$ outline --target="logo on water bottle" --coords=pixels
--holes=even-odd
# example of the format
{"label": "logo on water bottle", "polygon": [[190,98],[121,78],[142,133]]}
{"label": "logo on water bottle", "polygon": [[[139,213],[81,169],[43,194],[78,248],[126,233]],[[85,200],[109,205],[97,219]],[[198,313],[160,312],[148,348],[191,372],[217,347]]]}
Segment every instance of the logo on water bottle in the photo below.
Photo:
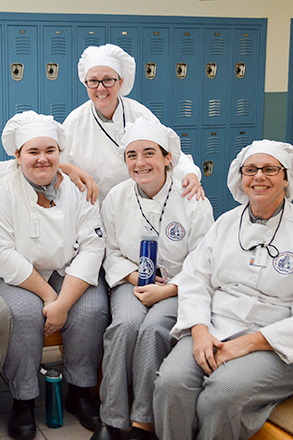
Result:
{"label": "logo on water bottle", "polygon": [[154,264],[152,260],[146,257],[140,257],[139,262],[139,270],[138,268],[139,277],[142,279],[147,279],[151,277],[154,273]]}

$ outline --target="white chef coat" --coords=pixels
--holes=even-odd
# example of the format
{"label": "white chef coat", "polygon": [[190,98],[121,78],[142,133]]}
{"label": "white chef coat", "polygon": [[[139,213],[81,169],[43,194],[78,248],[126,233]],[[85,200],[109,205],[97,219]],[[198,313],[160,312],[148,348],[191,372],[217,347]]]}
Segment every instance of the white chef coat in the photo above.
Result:
{"label": "white chef coat", "polygon": [[47,209],[37,204],[37,195],[33,188],[24,178],[20,169],[0,180],[0,275],[7,284],[19,285],[31,275],[34,267],[43,277],[47,281],[55,269],[63,276],[67,273],[74,277],[82,279],[91,285],[97,285],[100,266],[104,255],[105,246],[98,203],[93,206],[86,199],[86,194],[80,192],[67,176],[61,173],[63,178],[57,192],[57,196],[54,200],[55,206]]}
{"label": "white chef coat", "polygon": [[[197,246],[213,222],[212,208],[209,201],[195,198],[189,201],[181,196],[182,190],[181,182],[174,177],[172,188],[165,206],[161,222],[159,220],[171,183],[171,178],[168,172],[165,184],[158,194],[151,199],[143,198],[137,193],[142,210],[148,219],[159,232],[158,247],[158,262],[165,267],[170,283],[178,284],[178,275],[181,270],[183,262],[187,254]],[[104,201],[102,208],[102,216],[107,236],[106,245],[106,258],[104,264],[106,279],[111,288],[124,281],[124,277],[134,271],[138,270],[139,256],[141,236],[147,233],[150,227],[141,212],[135,193],[136,183],[131,178],[112,189]]]}
{"label": "white chef coat", "polygon": [[[293,363],[293,319],[292,315],[293,287],[293,206],[286,199],[283,218],[272,244],[276,246],[279,251],[279,257],[273,258],[267,255],[266,268],[250,264],[255,256],[255,251],[245,251],[240,248],[238,237],[240,218],[245,206],[240,206],[222,215],[211,228],[196,250],[189,255],[184,264],[181,274],[178,292],[179,302],[178,320],[171,332],[173,336],[178,338],[186,333],[190,333],[190,328],[197,324],[205,324],[213,335],[222,340],[239,336],[243,334],[261,331],[268,342],[286,363]],[[243,248],[247,249],[256,244],[263,242],[268,244],[273,236],[280,220],[281,213],[271,219],[264,225],[251,222],[247,209],[243,217],[240,238]]]}
{"label": "white chef coat", "polygon": [[[158,120],[151,111],[137,101],[124,97],[119,99],[119,104],[114,113],[112,121],[108,122],[103,122],[97,115],[93,102],[89,100],[71,112],[65,120],[62,126],[65,128],[68,144],[66,150],[61,155],[60,162],[73,164],[78,166],[92,176],[99,187],[99,200],[102,201],[108,193],[110,189],[119,183],[129,178],[128,171],[124,159],[124,151],[112,142],[99,126],[95,118],[97,118],[99,122],[104,129],[119,146],[124,133],[124,121],[133,123],[139,117],[143,117],[149,120]],[[188,173],[195,173],[200,181],[201,177],[201,171],[187,156],[182,153],[179,164],[174,169],[175,176],[181,181]]]}

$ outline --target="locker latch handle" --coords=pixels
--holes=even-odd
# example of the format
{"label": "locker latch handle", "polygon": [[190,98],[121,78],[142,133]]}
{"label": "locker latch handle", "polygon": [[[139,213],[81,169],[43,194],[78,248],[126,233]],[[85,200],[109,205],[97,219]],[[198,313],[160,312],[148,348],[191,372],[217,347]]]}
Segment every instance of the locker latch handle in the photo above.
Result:
{"label": "locker latch handle", "polygon": [[178,79],[182,79],[186,78],[187,72],[187,64],[185,63],[177,63],[176,66],[176,75]]}
{"label": "locker latch handle", "polygon": [[207,63],[206,66],[206,74],[207,78],[212,79],[214,79],[216,77],[217,71],[217,64],[215,63]]}
{"label": "locker latch handle", "polygon": [[246,66],[245,63],[236,63],[235,66],[235,72],[236,76],[238,79],[242,79],[245,75]]}
{"label": "locker latch handle", "polygon": [[13,80],[18,81],[22,80],[23,79],[24,71],[24,64],[20,63],[14,63],[10,65],[11,69],[11,75]]}
{"label": "locker latch handle", "polygon": [[46,73],[47,79],[51,80],[52,81],[56,80],[58,78],[59,66],[57,63],[47,63],[46,66]]}
{"label": "locker latch handle", "polygon": [[213,162],[208,160],[208,161],[203,162],[203,170],[204,174],[206,177],[210,177],[213,173],[214,162],[213,164]]}
{"label": "locker latch handle", "polygon": [[145,66],[145,75],[147,79],[151,80],[155,78],[156,76],[156,63],[146,63]]}

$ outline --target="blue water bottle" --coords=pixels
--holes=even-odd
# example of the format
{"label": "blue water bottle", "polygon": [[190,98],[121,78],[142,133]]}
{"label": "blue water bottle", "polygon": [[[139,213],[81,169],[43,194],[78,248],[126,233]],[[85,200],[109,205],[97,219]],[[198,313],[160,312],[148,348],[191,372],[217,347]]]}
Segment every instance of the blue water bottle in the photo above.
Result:
{"label": "blue water bottle", "polygon": [[63,426],[63,408],[62,385],[62,374],[57,369],[51,369],[46,372],[45,376],[46,390],[46,418],[47,426],[51,428],[57,428]]}
{"label": "blue water bottle", "polygon": [[138,273],[138,286],[143,286],[149,284],[155,283],[156,273],[157,248],[157,237],[150,235],[146,235],[142,237],[140,245],[140,253]]}

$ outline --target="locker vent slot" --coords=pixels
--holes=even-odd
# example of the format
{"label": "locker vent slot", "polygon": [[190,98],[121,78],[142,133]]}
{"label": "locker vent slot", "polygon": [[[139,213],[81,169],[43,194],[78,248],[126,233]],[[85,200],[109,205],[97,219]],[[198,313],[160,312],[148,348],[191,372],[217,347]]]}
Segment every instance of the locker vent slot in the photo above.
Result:
{"label": "locker vent slot", "polygon": [[163,38],[151,38],[149,41],[149,55],[163,55],[164,53],[164,42]]}
{"label": "locker vent slot", "polygon": [[183,137],[185,138],[181,138],[181,149],[185,154],[189,154],[192,155],[191,146],[191,139],[187,137]]}
{"label": "locker vent slot", "polygon": [[128,37],[121,37],[119,38],[117,43],[119,47],[120,47],[124,50],[131,55],[132,53],[132,39]]}
{"label": "locker vent slot", "polygon": [[14,55],[30,55],[31,53],[31,37],[19,36],[20,37],[15,37],[14,42]]}
{"label": "locker vent slot", "polygon": [[250,101],[248,100],[242,99],[237,101],[237,116],[249,116],[250,114]]}
{"label": "locker vent slot", "polygon": [[186,38],[182,38],[180,44],[180,55],[194,55],[194,50],[195,44],[194,39]]}
{"label": "locker vent slot", "polygon": [[235,142],[235,155],[236,155],[240,152],[242,148],[247,147],[245,146],[249,145],[249,140],[247,136],[243,135],[240,135],[236,137]]}
{"label": "locker vent slot", "polygon": [[163,114],[163,105],[161,101],[152,101],[148,103],[147,106],[159,119],[162,118]]}
{"label": "locker vent slot", "polygon": [[221,38],[213,38],[210,43],[210,55],[223,55],[224,53],[224,40]]}
{"label": "locker vent slot", "polygon": [[54,56],[59,55],[66,55],[66,38],[61,36],[57,36],[55,37],[51,37],[50,42],[50,55]]}
{"label": "locker vent slot", "polygon": [[50,115],[53,115],[55,120],[57,120],[57,122],[62,123],[65,119],[67,115],[67,113],[66,104],[50,104]]}
{"label": "locker vent slot", "polygon": [[207,137],[206,148],[206,153],[209,154],[219,154],[220,152],[220,138],[217,136],[213,136],[208,138]]}
{"label": "locker vent slot", "polygon": [[212,206],[214,213],[218,212],[219,208],[219,198],[215,196],[210,196],[209,194],[208,198]]}
{"label": "locker vent slot", "polygon": [[179,118],[192,117],[192,101],[190,100],[186,100],[182,101],[179,101],[178,108],[178,116]]}
{"label": "locker vent slot", "polygon": [[84,39],[84,49],[85,49],[90,46],[98,46],[100,45],[100,41],[99,37],[94,35],[90,35]]}
{"label": "locker vent slot", "polygon": [[242,56],[246,55],[251,56],[252,54],[252,49],[253,45],[252,43],[252,39],[248,38],[243,38],[240,40],[239,47],[239,55]]}
{"label": "locker vent slot", "polygon": [[222,101],[220,100],[209,100],[209,117],[219,117],[221,116],[222,106]]}
{"label": "locker vent slot", "polygon": [[16,104],[15,107],[15,113],[20,113],[24,111],[28,111],[33,109],[32,106],[33,105],[27,104]]}

